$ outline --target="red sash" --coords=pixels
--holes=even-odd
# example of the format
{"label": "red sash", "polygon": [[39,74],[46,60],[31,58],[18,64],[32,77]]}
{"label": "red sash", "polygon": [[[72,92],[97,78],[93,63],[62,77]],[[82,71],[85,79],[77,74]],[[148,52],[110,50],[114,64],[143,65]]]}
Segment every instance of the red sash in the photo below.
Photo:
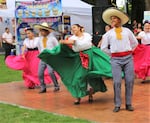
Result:
{"label": "red sash", "polygon": [[125,52],[112,53],[111,56],[113,57],[121,57],[126,56],[133,53],[131,52],[133,51],[127,51]]}

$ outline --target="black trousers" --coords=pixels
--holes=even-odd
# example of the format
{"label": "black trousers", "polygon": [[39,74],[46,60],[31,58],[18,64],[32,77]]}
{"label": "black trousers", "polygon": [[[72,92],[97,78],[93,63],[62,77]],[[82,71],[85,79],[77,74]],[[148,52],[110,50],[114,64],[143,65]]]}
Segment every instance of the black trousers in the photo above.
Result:
{"label": "black trousers", "polygon": [[14,49],[15,47],[15,46],[7,43],[3,43],[3,47],[5,51],[5,60],[7,56],[11,54],[11,49]]}

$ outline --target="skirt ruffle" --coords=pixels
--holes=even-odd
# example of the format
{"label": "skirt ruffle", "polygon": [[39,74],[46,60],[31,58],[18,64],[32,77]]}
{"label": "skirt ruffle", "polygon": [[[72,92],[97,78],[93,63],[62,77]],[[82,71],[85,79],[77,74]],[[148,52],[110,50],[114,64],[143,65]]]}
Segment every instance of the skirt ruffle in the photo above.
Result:
{"label": "skirt ruffle", "polygon": [[136,74],[138,78],[145,80],[146,78],[150,76],[150,46],[148,45],[138,45],[133,54],[134,58],[134,68],[135,74]]}
{"label": "skirt ruffle", "polygon": [[[27,51],[24,58],[20,55],[17,56],[11,55],[6,58],[5,62],[8,67],[15,70],[22,70],[23,72],[22,76],[24,81],[25,86],[30,88],[34,88],[35,86],[39,86],[40,84],[40,82],[38,76],[38,67],[40,60],[37,56],[38,56],[39,52],[37,51]],[[48,84],[53,82],[51,78],[48,73],[48,71],[46,68],[46,72],[45,70],[44,75],[45,83]],[[55,73],[57,80],[61,78],[60,77],[56,71]]]}
{"label": "skirt ruffle", "polygon": [[67,46],[65,45],[59,45],[54,48],[55,49],[49,50],[47,49],[42,52],[39,56],[40,60],[41,59],[52,66],[59,74],[61,77],[62,81],[72,95],[74,97],[79,98],[77,97],[82,97],[88,95],[87,87],[89,83],[91,85],[95,92],[101,91],[99,92],[103,92],[107,91],[107,88],[104,82],[101,77],[105,76],[106,77],[112,77],[110,60],[109,56],[103,53],[99,48],[95,47],[92,48],[83,52],[83,53],[88,55],[89,57],[88,68],[83,66],[83,65],[80,58],[81,53],[77,52],[73,52],[73,50]]}

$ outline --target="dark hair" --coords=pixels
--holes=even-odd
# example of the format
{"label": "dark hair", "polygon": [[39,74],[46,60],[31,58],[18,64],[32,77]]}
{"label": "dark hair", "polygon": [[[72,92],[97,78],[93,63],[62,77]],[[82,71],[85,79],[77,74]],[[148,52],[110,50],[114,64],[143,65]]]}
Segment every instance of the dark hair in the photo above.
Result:
{"label": "dark hair", "polygon": [[28,30],[32,32],[34,32],[34,29],[30,27],[26,27],[25,30],[25,31],[29,31]]}
{"label": "dark hair", "polygon": [[10,28],[6,27],[5,30],[5,31]]}
{"label": "dark hair", "polygon": [[145,20],[144,22],[144,26],[146,23],[150,24],[150,21],[149,20]]}
{"label": "dark hair", "polygon": [[79,24],[72,24],[75,25],[80,28],[81,31],[85,28]]}

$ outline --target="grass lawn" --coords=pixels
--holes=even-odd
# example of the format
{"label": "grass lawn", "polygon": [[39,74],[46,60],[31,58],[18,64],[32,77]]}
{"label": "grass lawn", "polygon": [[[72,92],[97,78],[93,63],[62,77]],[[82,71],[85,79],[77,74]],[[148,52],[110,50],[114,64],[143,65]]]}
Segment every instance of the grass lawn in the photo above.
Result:
{"label": "grass lawn", "polygon": [[27,109],[16,106],[8,105],[9,104],[4,104],[0,103],[0,119],[1,123],[92,123],[92,122],[85,120],[72,118],[67,116],[58,115],[54,114],[41,111],[37,110]]}
{"label": "grass lawn", "polygon": [[22,71],[19,71],[13,70],[9,68],[5,65],[4,56],[5,55],[0,55],[0,77],[1,75],[0,79],[0,83],[3,83],[15,81],[22,81]]}
{"label": "grass lawn", "polygon": [[[91,123],[90,121],[82,120],[60,115],[56,115],[52,113],[43,112],[43,111],[27,109],[16,106],[11,105],[7,104],[0,103],[0,122],[3,123]],[[5,65],[4,59],[4,55],[0,55],[0,83],[3,83],[15,81],[22,81],[22,71],[19,71],[13,70],[9,68]]]}

